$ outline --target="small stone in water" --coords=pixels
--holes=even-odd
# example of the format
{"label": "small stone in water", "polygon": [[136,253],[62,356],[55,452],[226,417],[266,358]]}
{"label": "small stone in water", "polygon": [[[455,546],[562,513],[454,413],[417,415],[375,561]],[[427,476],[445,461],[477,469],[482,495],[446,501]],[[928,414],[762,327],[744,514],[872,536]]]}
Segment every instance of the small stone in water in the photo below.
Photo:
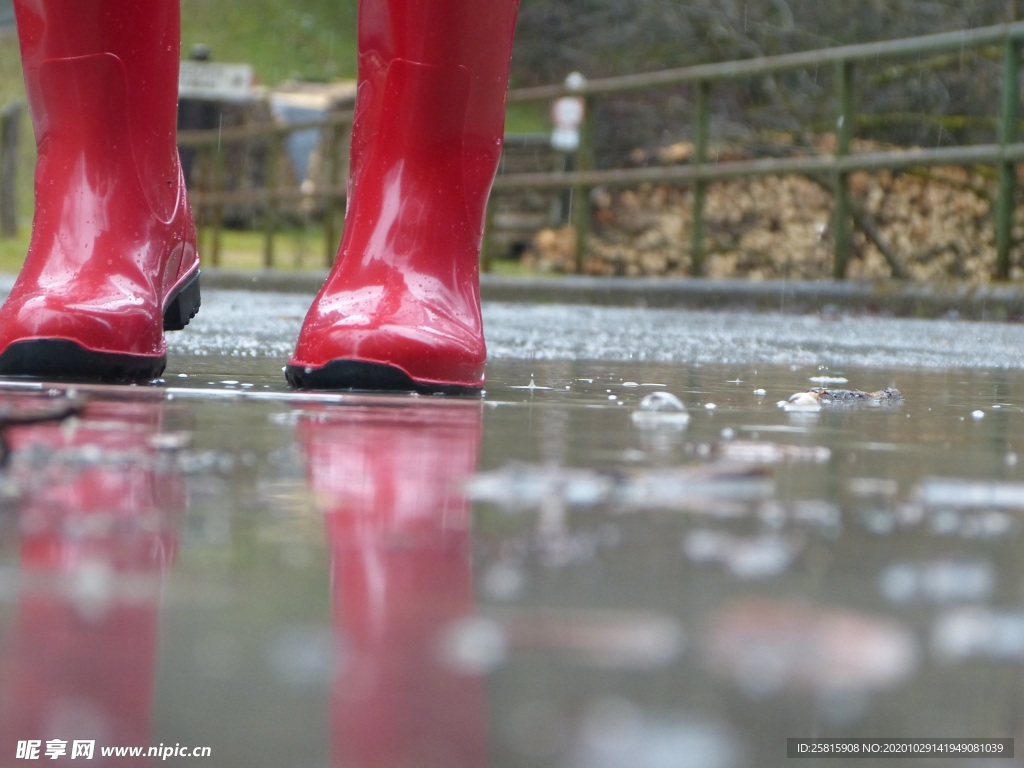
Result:
{"label": "small stone in water", "polygon": [[565,764],[567,768],[619,768],[626,765],[636,768],[730,768],[747,764],[745,749],[735,733],[721,723],[693,719],[683,716],[667,716],[648,714],[627,700],[608,697],[593,703],[584,714],[583,722]]}
{"label": "small stone in water", "polygon": [[1020,660],[1024,654],[1024,614],[1013,611],[1007,612],[978,607],[967,607],[950,611],[937,619],[932,629],[932,649],[939,656],[948,660],[961,659],[972,657],[984,657],[997,659]]}
{"label": "small stone in water", "polygon": [[974,420],[979,420],[983,419],[985,415],[982,410],[974,410],[971,415]]}
{"label": "small stone in water", "polygon": [[789,400],[780,402],[780,406],[787,411],[819,411],[821,408],[820,398],[813,392],[802,392],[794,394]]}
{"label": "small stone in water", "polygon": [[906,563],[889,566],[882,572],[879,583],[881,592],[889,600],[895,602],[908,602],[916,600],[924,600],[934,602],[971,601],[987,599],[995,589],[996,578],[992,565],[984,561],[944,561],[940,560],[916,564]]}
{"label": "small stone in water", "polygon": [[504,629],[496,622],[489,619],[469,616],[454,621],[442,632],[438,648],[442,661],[452,668],[463,673],[476,674],[491,670],[503,663],[507,655],[508,639]]}
{"label": "small stone in water", "polygon": [[690,420],[685,406],[679,398],[668,392],[658,391],[645,396],[641,401],[637,409],[631,415],[634,423],[642,426],[673,425],[685,425]]}
{"label": "small stone in water", "polygon": [[639,404],[639,410],[651,412],[667,412],[686,411],[685,406],[679,398],[672,394],[667,392],[654,392],[644,397]]}
{"label": "small stone in water", "polygon": [[831,695],[848,692],[877,690],[898,684],[912,673],[917,663],[917,648],[913,635],[900,624],[883,617],[792,602],[767,600],[749,600],[722,609],[709,623],[704,645],[704,659],[711,670],[730,678],[748,695],[765,696],[784,690],[805,690]]}

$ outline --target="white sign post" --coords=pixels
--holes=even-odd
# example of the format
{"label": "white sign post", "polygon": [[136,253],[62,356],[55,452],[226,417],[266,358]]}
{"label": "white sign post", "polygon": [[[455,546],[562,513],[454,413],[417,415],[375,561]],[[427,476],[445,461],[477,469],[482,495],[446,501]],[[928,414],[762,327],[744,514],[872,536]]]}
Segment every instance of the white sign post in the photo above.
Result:
{"label": "white sign post", "polygon": [[[551,109],[551,117],[554,128],[551,137],[551,144],[553,148],[565,152],[574,152],[580,148],[580,131],[585,115],[585,99],[580,96],[564,96],[553,101]],[[585,80],[582,75],[574,72],[568,76],[565,83],[570,89],[577,90],[585,84]]]}

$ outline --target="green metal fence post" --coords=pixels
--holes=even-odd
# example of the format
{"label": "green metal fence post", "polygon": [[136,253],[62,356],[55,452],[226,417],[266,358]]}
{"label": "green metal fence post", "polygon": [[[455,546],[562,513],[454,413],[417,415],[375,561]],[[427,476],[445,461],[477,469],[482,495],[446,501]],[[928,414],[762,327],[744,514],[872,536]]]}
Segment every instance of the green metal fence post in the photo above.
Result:
{"label": "green metal fence post", "polygon": [[[1009,280],[1013,234],[1014,202],[1016,183],[1016,162],[1003,158],[999,164],[995,227],[997,257],[996,280]],[[1001,150],[1005,151],[1007,146],[1016,142],[1019,111],[1019,73],[1020,41],[1008,37],[1004,46],[1004,63],[999,141]]]}
{"label": "green metal fence post", "polygon": [[[572,189],[572,206],[571,221],[576,235],[575,254],[575,272],[582,272],[591,222],[590,191],[588,187],[581,185],[574,185]],[[580,171],[590,171],[594,168],[593,137],[592,129],[593,123],[593,98],[582,94],[584,101],[584,116],[580,129],[579,147],[576,153],[576,169]]]}
{"label": "green metal fence post", "polygon": [[[834,174],[834,198],[833,221],[834,252],[833,275],[834,279],[845,279],[849,260],[851,232],[851,210],[849,186],[849,172],[837,168]],[[854,117],[853,100],[853,62],[849,60],[839,60],[837,66],[838,112],[836,130],[836,146],[835,153],[838,160],[849,154],[853,130]]]}
{"label": "green metal fence post", "polygon": [[[704,216],[706,200],[707,181],[702,177],[698,176],[694,183],[693,190],[690,275],[695,277],[703,275],[703,266]],[[700,167],[707,163],[710,122],[710,82],[702,79],[697,86],[697,105],[694,141],[694,164]]]}

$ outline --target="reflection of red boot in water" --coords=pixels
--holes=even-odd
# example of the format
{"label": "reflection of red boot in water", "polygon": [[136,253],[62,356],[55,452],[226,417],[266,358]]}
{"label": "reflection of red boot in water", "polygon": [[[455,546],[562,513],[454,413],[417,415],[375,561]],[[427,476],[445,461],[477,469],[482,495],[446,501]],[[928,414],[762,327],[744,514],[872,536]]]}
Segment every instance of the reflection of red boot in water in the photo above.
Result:
{"label": "reflection of red boot in water", "polygon": [[160,375],[167,359],[163,331],[183,328],[199,307],[198,266],[194,227],[178,162],[176,124],[179,41],[179,0],[14,0],[27,94],[38,148],[33,234],[26,260],[12,293],[0,312],[0,374],[123,381],[152,379]]}
{"label": "reflection of red boot in water", "polygon": [[406,765],[453,768],[486,764],[486,731],[482,680],[446,666],[438,653],[439,637],[451,621],[471,615],[474,609],[469,547],[469,507],[458,486],[475,470],[481,427],[480,410],[460,407],[343,407],[301,425],[301,441],[306,446],[311,484],[323,505],[332,561],[332,588],[336,627],[345,655],[334,686],[332,726],[336,764],[365,767]]}
{"label": "reflection of red boot in water", "polygon": [[[36,426],[10,430],[13,451],[10,471],[28,490],[17,517],[21,537],[18,603],[12,626],[0,644],[0,753],[4,765],[13,763],[19,743],[37,742],[41,762],[98,765],[126,764],[125,757],[101,759],[101,746],[149,746],[151,704],[157,651],[158,603],[163,579],[174,557],[176,518],[186,504],[181,478],[146,446],[153,431],[152,409],[132,413],[133,405],[118,403],[109,423],[103,423],[103,411],[91,407],[81,424]],[[47,759],[46,749],[51,744],[64,752],[58,760]],[[82,750],[92,741],[93,760],[85,760]]]}
{"label": "reflection of red boot in water", "polygon": [[345,229],[335,266],[308,313],[286,375],[295,387],[456,391],[480,389],[483,382],[485,350],[479,299],[479,255],[485,207],[501,151],[509,63],[518,0],[359,0],[359,81]]}

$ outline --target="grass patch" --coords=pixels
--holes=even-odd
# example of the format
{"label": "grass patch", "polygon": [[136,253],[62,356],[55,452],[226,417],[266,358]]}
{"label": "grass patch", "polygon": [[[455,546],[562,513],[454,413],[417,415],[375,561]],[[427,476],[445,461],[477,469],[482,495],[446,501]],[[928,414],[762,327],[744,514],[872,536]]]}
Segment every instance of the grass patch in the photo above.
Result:
{"label": "grass patch", "polygon": [[20,226],[17,236],[10,238],[0,238],[0,273],[15,273],[19,271],[24,261],[31,233],[28,226]]}
{"label": "grass patch", "polygon": [[356,71],[356,3],[333,0],[291,0],[287,3],[273,0],[181,0],[182,20],[182,52],[186,57],[193,44],[209,45],[215,61],[252,64],[260,83],[274,84],[286,79],[324,80],[354,78]]}
{"label": "grass patch", "polygon": [[[213,229],[201,228],[199,232],[199,244],[201,260],[204,266],[216,266],[231,269],[261,269],[265,267],[266,243],[265,233],[257,231],[225,229],[221,231],[219,254],[215,254]],[[273,268],[285,270],[321,270],[326,268],[328,246],[323,228],[315,224],[308,227],[297,227],[278,230],[273,236]],[[331,242],[330,253],[332,258],[337,248],[337,242]]]}

